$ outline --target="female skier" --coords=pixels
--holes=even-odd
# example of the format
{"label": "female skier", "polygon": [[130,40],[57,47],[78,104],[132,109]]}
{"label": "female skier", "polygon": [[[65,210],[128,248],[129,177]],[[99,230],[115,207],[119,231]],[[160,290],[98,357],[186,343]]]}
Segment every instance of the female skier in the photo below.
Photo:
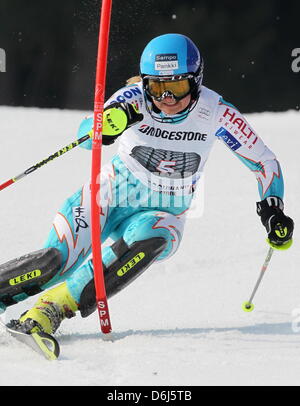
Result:
{"label": "female skier", "polygon": [[[111,297],[130,283],[154,262],[168,259],[178,250],[183,233],[185,217],[193,198],[194,192],[214,142],[218,139],[256,175],[261,200],[257,204],[257,212],[266,230],[269,244],[275,249],[287,249],[292,245],[293,221],[284,214],[283,195],[283,178],[279,162],[236,108],[223,100],[220,95],[202,85],[203,73],[203,59],[195,44],[186,36],[178,34],[167,34],[154,38],[144,49],[140,62],[140,76],[129,81],[128,85],[115,93],[105,104],[103,138],[104,146],[119,140],[118,153],[104,169],[101,178],[101,209],[102,242],[110,238],[114,241],[112,245],[103,249],[103,262],[107,297]],[[7,307],[38,293],[43,292],[34,307],[10,323],[10,327],[27,333],[38,332],[54,333],[63,319],[73,317],[78,310],[83,317],[90,315],[96,308],[92,258],[88,258],[91,253],[90,218],[90,184],[88,181],[81,189],[67,200],[55,218],[47,241],[44,248],[0,266],[0,306],[4,311]],[[78,137],[92,132],[93,118],[85,118],[80,127]]]}

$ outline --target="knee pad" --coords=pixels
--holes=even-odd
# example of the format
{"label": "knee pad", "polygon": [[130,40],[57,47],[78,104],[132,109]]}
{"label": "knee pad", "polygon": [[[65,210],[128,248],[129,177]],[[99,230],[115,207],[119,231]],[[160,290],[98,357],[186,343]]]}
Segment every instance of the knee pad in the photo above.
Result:
{"label": "knee pad", "polygon": [[[130,245],[129,247],[122,237],[115,243],[111,247],[116,256],[116,260],[111,263],[107,268],[104,265],[104,277],[107,297],[110,298],[128,285],[144,272],[159,256],[164,250],[168,242],[163,237],[155,237],[152,238],[136,242]],[[96,295],[94,283],[94,279],[92,279],[85,287],[81,293],[79,307],[82,317],[87,317],[96,310]]]}
{"label": "knee pad", "polygon": [[182,236],[183,225],[182,224],[182,220],[175,216],[167,212],[149,211],[144,211],[136,214],[130,217],[122,223],[118,229],[114,233],[113,237],[116,239],[122,236],[124,240],[129,246],[138,241],[153,238],[160,237],[165,239],[166,243],[165,249],[161,253],[158,259],[161,260],[171,256],[175,253],[180,243]]}
{"label": "knee pad", "polygon": [[12,260],[4,264],[0,265],[0,301],[6,306],[10,306],[17,303],[22,300],[41,292],[42,291],[41,287],[51,279],[60,270],[61,264],[61,255],[60,251],[54,248],[50,248],[37,251]]}

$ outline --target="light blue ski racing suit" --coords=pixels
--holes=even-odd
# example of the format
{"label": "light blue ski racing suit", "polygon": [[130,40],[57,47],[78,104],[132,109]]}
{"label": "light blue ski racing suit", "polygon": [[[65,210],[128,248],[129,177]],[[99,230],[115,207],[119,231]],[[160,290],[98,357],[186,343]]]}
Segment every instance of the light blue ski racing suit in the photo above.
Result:
{"label": "light blue ski racing suit", "polygon": [[[117,155],[101,170],[101,212],[102,244],[109,238],[116,242],[122,237],[127,246],[155,237],[163,237],[167,242],[157,261],[168,259],[177,251],[182,237],[186,215],[191,205],[194,193],[214,142],[219,140],[254,173],[257,179],[261,201],[269,196],[277,196],[283,199],[283,179],[280,166],[274,154],[270,151],[241,114],[234,106],[224,101],[220,95],[202,85],[199,99],[187,116],[179,114],[162,122],[157,121],[152,117],[156,114],[161,117],[162,113],[149,113],[141,82],[118,90],[107,102],[106,107],[114,102],[131,102],[143,115],[143,120],[124,131],[118,139],[119,147]],[[53,247],[60,251],[62,258],[62,265],[56,275],[47,283],[41,287],[42,291],[56,284],[66,281],[71,296],[78,304],[83,290],[93,277],[93,266],[91,258],[90,185],[89,181],[66,201],[55,217],[44,248]],[[102,249],[103,263],[107,267],[116,260],[116,253],[109,245]],[[85,118],[79,129],[78,138],[92,130],[93,118]],[[91,147],[91,142],[86,141],[85,148]]]}

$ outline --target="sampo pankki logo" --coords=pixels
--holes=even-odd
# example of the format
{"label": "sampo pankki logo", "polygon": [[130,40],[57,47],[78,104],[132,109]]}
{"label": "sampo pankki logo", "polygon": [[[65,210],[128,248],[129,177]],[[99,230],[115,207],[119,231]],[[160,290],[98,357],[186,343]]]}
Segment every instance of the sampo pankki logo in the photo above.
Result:
{"label": "sampo pankki logo", "polygon": [[2,72],[2,73],[6,72],[6,53],[4,49],[0,48],[0,72]]}
{"label": "sampo pankki logo", "polygon": [[170,70],[172,71],[178,69],[179,65],[178,64],[178,55],[176,54],[157,54],[155,57],[155,70],[161,70],[163,71]]}

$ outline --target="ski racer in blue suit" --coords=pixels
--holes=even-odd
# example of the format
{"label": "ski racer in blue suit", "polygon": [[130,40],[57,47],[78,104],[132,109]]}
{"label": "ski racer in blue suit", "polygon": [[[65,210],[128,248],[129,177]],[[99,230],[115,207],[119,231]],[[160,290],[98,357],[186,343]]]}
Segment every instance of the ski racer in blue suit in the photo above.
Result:
{"label": "ski racer in blue suit", "polygon": [[[284,214],[284,185],[281,167],[273,152],[269,149],[240,112],[217,93],[203,85],[203,58],[195,44],[188,37],[178,34],[167,34],[155,38],[147,45],[142,54],[140,64],[140,76],[131,79],[126,86],[115,93],[105,104],[103,136],[103,145],[109,145],[118,140],[119,148],[111,162],[103,168],[101,176],[101,215],[102,243],[109,238],[114,242],[102,250],[106,290],[109,298],[120,291],[148,268],[154,262],[167,260],[178,250],[183,234],[186,216],[213,145],[218,140],[255,174],[258,184],[260,200],[257,204],[257,212],[267,233],[267,241],[275,249],[287,249],[292,245],[293,221]],[[96,310],[95,291],[93,277],[93,261],[91,257],[90,206],[90,180],[66,201],[55,217],[51,230],[44,248],[0,266],[0,306],[4,311],[7,307],[38,293],[43,292],[34,307],[25,313],[17,320],[12,320],[9,326],[27,333],[42,331],[50,334],[55,332],[63,319],[73,317],[78,310],[84,318]],[[93,118],[85,118],[79,128],[78,137],[93,133]],[[23,282],[12,285],[8,282],[13,279],[18,280],[23,276]],[[92,143],[88,141],[84,147],[90,148]]]}

